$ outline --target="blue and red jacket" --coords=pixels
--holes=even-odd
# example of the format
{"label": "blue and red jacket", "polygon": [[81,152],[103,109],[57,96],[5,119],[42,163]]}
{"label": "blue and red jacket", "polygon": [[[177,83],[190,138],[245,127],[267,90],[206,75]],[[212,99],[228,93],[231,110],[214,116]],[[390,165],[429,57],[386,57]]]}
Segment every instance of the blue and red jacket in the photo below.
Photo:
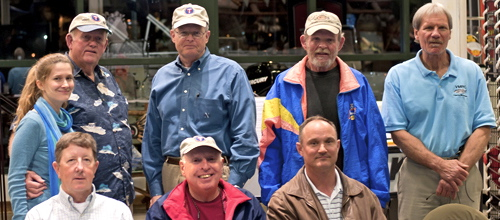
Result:
{"label": "blue and red jacket", "polygon": [[[247,190],[235,187],[227,182],[221,179],[219,185],[225,192],[226,198],[226,211],[225,220],[266,220],[266,214],[262,208],[259,201]],[[147,213],[146,220],[188,220],[193,219],[189,213],[185,199],[186,192],[188,189],[186,180],[177,186],[170,192],[159,198],[150,208]]]}
{"label": "blue and red jacket", "polygon": [[[375,193],[383,208],[390,199],[389,188],[388,151],[385,128],[374,95],[366,78],[358,71],[350,67],[337,56],[337,61],[340,71],[340,85],[337,99],[338,113],[341,129],[340,138],[344,152],[343,172],[348,176],[364,184]],[[259,182],[261,189],[261,201],[267,205],[273,193],[292,178],[303,165],[303,160],[295,148],[298,141],[299,127],[307,116],[306,73],[306,64],[308,57],[306,56],[298,63],[278,76],[266,97],[262,118],[262,137],[259,144],[260,152],[258,163],[259,167]]]}

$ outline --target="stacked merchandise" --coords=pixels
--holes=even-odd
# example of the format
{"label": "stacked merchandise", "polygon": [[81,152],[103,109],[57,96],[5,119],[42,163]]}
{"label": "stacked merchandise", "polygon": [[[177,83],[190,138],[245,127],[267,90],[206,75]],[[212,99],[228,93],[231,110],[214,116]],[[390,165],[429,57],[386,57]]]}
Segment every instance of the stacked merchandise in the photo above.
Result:
{"label": "stacked merchandise", "polygon": [[[500,0],[483,0],[484,9],[483,13],[484,19],[484,23],[482,27],[484,31],[483,40],[484,64],[485,66],[484,73],[488,81],[488,89],[498,126],[500,123],[499,117],[500,113],[500,102],[499,98],[500,90],[500,34],[498,30],[500,30]],[[484,203],[486,206],[486,213],[489,219],[500,219],[500,134],[499,128],[493,128],[486,153],[484,157],[484,169],[485,177],[484,188],[483,192],[486,196]]]}

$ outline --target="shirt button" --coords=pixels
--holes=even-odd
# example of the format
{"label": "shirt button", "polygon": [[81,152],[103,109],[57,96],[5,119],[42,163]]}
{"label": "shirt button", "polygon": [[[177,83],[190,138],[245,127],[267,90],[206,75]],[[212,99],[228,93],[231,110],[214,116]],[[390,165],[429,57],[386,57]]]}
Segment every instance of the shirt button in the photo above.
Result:
{"label": "shirt button", "polygon": [[199,72],[201,69],[202,68],[198,68]]}
{"label": "shirt button", "polygon": [[190,76],[190,73],[187,73],[187,76]]}
{"label": "shirt button", "polygon": [[183,108],[182,111],[183,112],[186,110]]}
{"label": "shirt button", "polygon": [[180,128],[181,131],[185,130],[183,129],[185,128]]}
{"label": "shirt button", "polygon": [[189,91],[185,90],[182,92],[186,93]]}

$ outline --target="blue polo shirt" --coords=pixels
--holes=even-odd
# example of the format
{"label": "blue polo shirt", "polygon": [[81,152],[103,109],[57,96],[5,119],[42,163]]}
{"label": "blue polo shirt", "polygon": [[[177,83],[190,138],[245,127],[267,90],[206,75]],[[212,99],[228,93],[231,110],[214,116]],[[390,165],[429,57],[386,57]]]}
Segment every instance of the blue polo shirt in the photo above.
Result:
{"label": "blue polo shirt", "polygon": [[416,57],[393,67],[389,71],[385,81],[383,100],[382,115],[387,132],[405,130],[422,141],[429,150],[440,157],[450,157],[456,154],[460,146],[464,145],[469,137],[476,128],[484,126],[496,127],[494,115],[484,75],[477,64],[469,60],[454,56],[452,52],[447,50],[450,57],[450,66],[442,78],[439,78],[435,71],[428,70],[423,64],[420,58],[422,51],[417,52]]}

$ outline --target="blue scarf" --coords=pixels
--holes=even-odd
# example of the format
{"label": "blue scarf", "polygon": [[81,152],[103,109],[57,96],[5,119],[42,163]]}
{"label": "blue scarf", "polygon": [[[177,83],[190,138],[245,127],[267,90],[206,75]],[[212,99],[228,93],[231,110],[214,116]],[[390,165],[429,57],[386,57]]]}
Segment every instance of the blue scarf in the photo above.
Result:
{"label": "blue scarf", "polygon": [[44,124],[46,132],[47,137],[48,153],[48,162],[50,186],[50,191],[52,196],[59,194],[59,179],[56,172],[53,168],[52,164],[55,160],[55,145],[62,135],[62,131],[64,133],[73,132],[72,128],[73,120],[69,113],[64,109],[60,107],[60,112],[58,115],[54,110],[43,97],[40,97],[34,106],[34,108],[40,116]]}

